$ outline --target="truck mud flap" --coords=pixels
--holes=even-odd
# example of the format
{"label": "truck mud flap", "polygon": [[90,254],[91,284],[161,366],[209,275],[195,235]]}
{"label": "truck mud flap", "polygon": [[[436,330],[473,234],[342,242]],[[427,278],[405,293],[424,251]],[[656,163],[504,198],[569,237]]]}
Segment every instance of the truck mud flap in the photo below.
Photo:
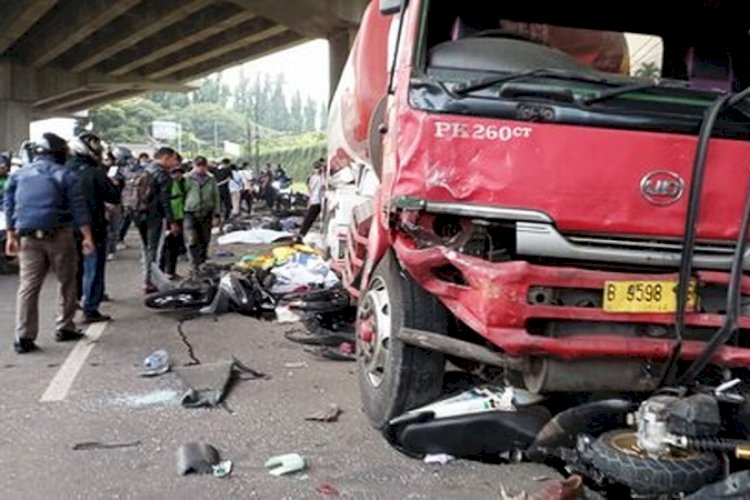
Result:
{"label": "truck mud flap", "polygon": [[482,460],[498,460],[502,454],[528,448],[550,418],[549,414],[529,408],[516,411],[494,411],[437,419],[428,413],[415,415],[408,421],[397,421],[384,430],[384,437],[394,448],[412,457],[441,453],[463,458],[470,458]]}

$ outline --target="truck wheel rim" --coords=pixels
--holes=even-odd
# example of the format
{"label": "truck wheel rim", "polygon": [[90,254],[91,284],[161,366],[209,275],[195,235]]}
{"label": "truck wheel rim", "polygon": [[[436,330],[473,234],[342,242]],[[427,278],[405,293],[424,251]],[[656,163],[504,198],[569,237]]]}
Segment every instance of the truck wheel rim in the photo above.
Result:
{"label": "truck wheel rim", "polygon": [[[388,360],[390,355],[390,342],[392,330],[392,322],[390,302],[387,287],[381,278],[374,278],[371,286],[363,303],[359,316],[359,334],[357,338],[359,361],[367,376],[369,383],[377,389],[383,382],[386,372]],[[367,332],[367,337],[363,334]]]}

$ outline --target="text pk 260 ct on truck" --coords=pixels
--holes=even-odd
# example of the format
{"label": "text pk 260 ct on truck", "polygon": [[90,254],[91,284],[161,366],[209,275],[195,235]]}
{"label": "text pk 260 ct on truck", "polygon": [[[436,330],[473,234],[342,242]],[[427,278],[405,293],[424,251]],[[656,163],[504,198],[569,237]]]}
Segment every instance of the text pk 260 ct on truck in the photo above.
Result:
{"label": "text pk 260 ct on truck", "polygon": [[[640,494],[686,494],[718,478],[723,456],[736,468],[736,456],[744,456],[750,417],[746,377],[750,361],[750,279],[744,274],[750,263],[746,246],[750,201],[750,102],[750,6],[739,0],[630,1],[592,7],[589,2],[478,0],[381,0],[368,8],[330,111],[327,217],[327,246],[358,304],[357,349],[362,405],[375,428],[386,429],[398,415],[440,398],[447,361],[496,383],[504,381],[543,397],[553,422],[568,433],[550,444],[547,420],[523,431],[535,438],[513,442],[529,454],[561,456],[598,480],[624,484]],[[616,423],[593,430],[590,422],[605,415]]]}

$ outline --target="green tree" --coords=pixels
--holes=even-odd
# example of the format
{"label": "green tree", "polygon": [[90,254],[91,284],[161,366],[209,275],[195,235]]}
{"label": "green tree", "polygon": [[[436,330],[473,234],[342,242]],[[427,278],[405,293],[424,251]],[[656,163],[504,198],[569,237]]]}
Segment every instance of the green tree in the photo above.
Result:
{"label": "green tree", "polygon": [[279,130],[289,130],[290,121],[289,114],[286,103],[286,98],[284,92],[284,74],[277,74],[274,80],[273,89],[270,95],[269,108],[269,122],[266,126]]}
{"label": "green tree", "polygon": [[316,119],[318,111],[317,104],[313,98],[308,96],[305,105],[303,112],[303,126],[302,130],[307,132],[310,131],[314,131],[316,128]]}
{"label": "green tree", "polygon": [[203,80],[201,85],[198,89],[191,93],[191,99],[193,103],[209,103],[218,104],[222,106],[227,106],[231,95],[231,91],[227,85],[223,82],[221,72],[208,77]]}
{"label": "green tree", "polygon": [[167,111],[176,111],[184,108],[190,104],[190,97],[187,93],[171,92],[153,92],[147,96],[147,99],[160,105]]}
{"label": "green tree", "polygon": [[300,92],[296,91],[291,101],[289,113],[290,113],[289,120],[289,130],[299,132],[304,130],[304,123],[302,99]]}
{"label": "green tree", "polygon": [[328,110],[327,106],[323,101],[319,105],[319,118],[317,130],[321,131],[325,131],[327,129],[328,115]]}
{"label": "green tree", "polygon": [[185,130],[193,134],[198,142],[207,146],[214,156],[219,156],[223,150],[223,141],[230,141],[242,144],[246,141],[247,135],[246,129],[247,125],[245,116],[238,112],[215,103],[196,103],[182,110],[178,115],[179,120]]}
{"label": "green tree", "polygon": [[158,104],[150,100],[142,98],[135,98],[105,105],[91,110],[88,118],[94,131],[110,142],[144,142],[151,134],[152,121],[166,118],[169,113]]}

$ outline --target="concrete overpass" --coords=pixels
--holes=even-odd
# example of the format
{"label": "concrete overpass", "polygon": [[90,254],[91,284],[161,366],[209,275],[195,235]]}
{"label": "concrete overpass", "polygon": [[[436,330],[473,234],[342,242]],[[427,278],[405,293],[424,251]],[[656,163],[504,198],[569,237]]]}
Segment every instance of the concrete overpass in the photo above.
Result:
{"label": "concrete overpass", "polygon": [[65,115],[111,101],[154,90],[185,91],[190,89],[187,83],[213,72],[317,38],[327,38],[330,43],[332,85],[337,82],[362,14],[369,0],[0,0],[0,146],[0,150],[15,148],[27,136],[30,120]]}

